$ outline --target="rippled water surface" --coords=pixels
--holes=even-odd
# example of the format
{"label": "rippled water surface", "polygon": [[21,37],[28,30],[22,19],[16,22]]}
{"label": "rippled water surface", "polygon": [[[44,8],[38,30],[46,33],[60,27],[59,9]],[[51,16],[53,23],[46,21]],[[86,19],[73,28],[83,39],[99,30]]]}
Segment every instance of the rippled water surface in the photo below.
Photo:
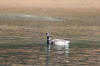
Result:
{"label": "rippled water surface", "polygon": [[[78,17],[72,18],[72,16],[63,18],[63,19],[67,21],[61,22],[60,22],[62,19],[56,17],[46,16],[40,16],[25,14],[0,14],[0,66],[100,66],[100,40],[100,31],[97,29],[100,29],[99,24],[100,21],[96,15],[95,20],[93,16],[90,20],[90,16],[88,16],[80,18],[80,16]],[[53,36],[57,36],[61,38],[66,38],[67,35],[67,38],[72,40],[70,44],[69,53],[70,54],[61,53],[63,54],[56,53],[61,51],[52,50],[50,51],[48,57],[47,55],[46,44],[45,40],[46,36],[44,34],[50,29],[47,29],[47,25],[48,26],[53,29],[51,31],[53,35]],[[25,24],[22,23],[24,22]],[[36,39],[37,41],[34,40]],[[95,22],[96,20],[96,24]],[[47,23],[48,22],[50,23]],[[56,23],[53,23],[54,22]]]}
{"label": "rippled water surface", "polygon": [[[0,49],[0,66],[46,66],[47,60],[46,46],[42,45],[38,46],[20,46],[20,45],[16,47],[12,46],[12,49],[11,47],[9,48],[5,46],[2,46]],[[57,54],[55,50],[51,50],[50,53],[48,64],[48,66],[99,66],[100,64],[100,48],[98,47],[81,47],[77,46],[77,43],[76,46],[71,46],[70,49],[70,53],[68,55],[63,53],[64,54]]]}

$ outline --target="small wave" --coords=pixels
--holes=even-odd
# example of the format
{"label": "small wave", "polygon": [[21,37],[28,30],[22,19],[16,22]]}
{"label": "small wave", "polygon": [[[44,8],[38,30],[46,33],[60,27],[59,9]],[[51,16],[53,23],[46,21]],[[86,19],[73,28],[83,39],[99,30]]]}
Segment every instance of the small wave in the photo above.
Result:
{"label": "small wave", "polygon": [[55,17],[45,16],[37,16],[33,15],[21,14],[7,14],[3,15],[0,15],[0,19],[2,16],[2,18],[6,18],[12,20],[22,20],[35,21],[60,21],[60,19]]}

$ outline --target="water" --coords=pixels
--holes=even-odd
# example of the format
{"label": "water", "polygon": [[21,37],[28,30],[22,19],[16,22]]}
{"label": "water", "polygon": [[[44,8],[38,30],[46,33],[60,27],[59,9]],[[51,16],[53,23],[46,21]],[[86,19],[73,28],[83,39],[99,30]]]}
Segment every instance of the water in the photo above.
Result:
{"label": "water", "polygon": [[[78,28],[82,31],[77,31],[75,28],[73,32],[71,29],[70,30],[64,33],[64,34],[71,38],[75,38],[76,43],[72,41],[71,41],[70,45],[69,52],[68,54],[64,53],[61,53],[64,51],[61,51],[51,50],[48,55],[48,57],[46,53],[47,53],[46,46],[39,44],[41,45],[37,45],[36,42],[33,42],[34,39],[30,39],[26,38],[28,40],[24,40],[25,38],[26,37],[31,36],[28,38],[33,38],[34,36],[31,37],[32,34],[33,36],[33,32],[36,35],[40,32],[36,31],[36,34],[34,32],[34,30],[28,31],[29,30],[28,28],[25,35],[22,35],[25,33],[24,29],[20,29],[20,31],[16,30],[10,31],[13,27],[10,28],[10,30],[5,30],[6,27],[4,27],[0,26],[2,27],[1,29],[0,46],[0,66],[47,66],[45,65],[54,66],[100,66],[100,43],[99,39],[100,31],[95,29],[98,29],[94,27],[93,31],[92,29],[91,26],[88,31],[88,28],[81,30],[81,28]],[[43,16],[38,16],[23,14],[9,14],[11,15],[4,14],[0,14],[0,21],[4,23],[5,22],[15,22],[34,21],[41,21],[39,22],[46,21],[59,21],[59,19],[54,17]],[[81,40],[76,40],[76,38],[79,39],[84,40],[84,41],[80,43],[78,42]],[[15,35],[16,37],[17,32],[15,33],[14,31],[18,31],[18,38],[14,37]],[[61,37],[62,37],[62,33],[61,36],[58,33],[54,35],[59,35]],[[73,35],[73,33],[74,31],[76,35]],[[93,42],[89,42],[88,40],[91,40],[92,41]],[[85,30],[87,30],[87,31],[84,35]],[[72,19],[68,18],[70,19],[68,20],[74,20]],[[33,43],[29,45],[28,43]],[[67,32],[72,32],[70,33],[69,34]],[[21,31],[21,35],[19,35],[20,33]],[[19,38],[24,37],[21,39]],[[76,24],[76,23],[77,22],[73,23]],[[79,32],[79,34],[76,33]],[[85,40],[86,38],[87,40],[88,41]],[[18,42],[19,44],[19,45],[17,44]],[[76,20],[78,19],[73,19]],[[93,24],[95,23],[94,21]],[[97,24],[99,25],[98,22]],[[58,26],[60,25],[55,25]],[[31,33],[26,33],[29,32]],[[11,37],[6,37],[9,36]],[[49,58],[48,60],[46,59]],[[84,20],[86,20],[85,18]],[[28,27],[30,27],[29,25]],[[34,29],[33,27],[32,29]],[[88,32],[89,30],[89,34]],[[43,39],[42,41],[44,41]],[[60,51],[60,55],[59,53]],[[61,28],[61,25],[60,26]],[[39,38],[40,40],[40,37]],[[8,44],[9,43],[11,44]],[[6,45],[7,44],[9,45]],[[23,45],[20,45],[21,44]]]}
{"label": "water", "polygon": [[47,16],[39,16],[35,15],[23,14],[16,14],[10,13],[12,14],[0,14],[0,18],[1,20],[4,19],[12,21],[12,20],[15,21],[40,21],[38,22],[43,21],[51,21],[49,22],[56,21],[61,21],[61,19],[55,17]]}
{"label": "water", "polygon": [[[46,50],[46,46],[34,46],[26,47],[28,46],[24,47],[26,46],[12,48],[2,47],[0,49],[0,66],[46,66],[46,63],[48,62],[48,65],[49,66],[99,66],[100,64],[100,48],[98,47],[91,47],[93,46],[87,47],[81,47],[77,46],[77,43],[75,47],[75,45],[70,47],[70,53],[67,55],[63,53],[64,54],[57,54],[55,50],[51,50],[50,52],[50,56],[47,56],[50,58],[47,61]],[[94,46],[96,46],[95,44]]]}

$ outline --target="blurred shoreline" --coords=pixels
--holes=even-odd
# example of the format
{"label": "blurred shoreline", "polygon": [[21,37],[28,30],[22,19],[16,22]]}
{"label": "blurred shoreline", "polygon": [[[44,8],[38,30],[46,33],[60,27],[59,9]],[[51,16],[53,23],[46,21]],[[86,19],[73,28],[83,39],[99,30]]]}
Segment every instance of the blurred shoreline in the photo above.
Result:
{"label": "blurred shoreline", "polygon": [[91,11],[89,12],[94,11],[92,12],[97,11],[99,12],[100,10],[100,5],[99,7],[100,1],[98,0],[84,0],[86,1],[82,0],[76,0],[78,1],[72,0],[62,0],[64,1],[60,0],[41,0],[43,1],[39,0],[20,0],[22,1],[14,0],[9,0],[11,1],[7,0],[0,0],[0,11],[5,10],[10,11],[8,10],[13,10],[11,11],[16,10],[29,10],[29,11],[34,9],[37,10],[41,11],[44,10],[54,10],[54,12],[57,8],[58,11],[66,10],[64,11],[77,11],[84,12]]}

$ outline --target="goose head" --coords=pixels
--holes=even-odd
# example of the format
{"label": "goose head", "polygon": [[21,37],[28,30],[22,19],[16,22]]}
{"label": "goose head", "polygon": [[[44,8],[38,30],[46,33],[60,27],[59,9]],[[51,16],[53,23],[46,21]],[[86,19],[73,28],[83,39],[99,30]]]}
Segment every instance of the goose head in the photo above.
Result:
{"label": "goose head", "polygon": [[46,36],[50,36],[48,31],[46,34]]}

